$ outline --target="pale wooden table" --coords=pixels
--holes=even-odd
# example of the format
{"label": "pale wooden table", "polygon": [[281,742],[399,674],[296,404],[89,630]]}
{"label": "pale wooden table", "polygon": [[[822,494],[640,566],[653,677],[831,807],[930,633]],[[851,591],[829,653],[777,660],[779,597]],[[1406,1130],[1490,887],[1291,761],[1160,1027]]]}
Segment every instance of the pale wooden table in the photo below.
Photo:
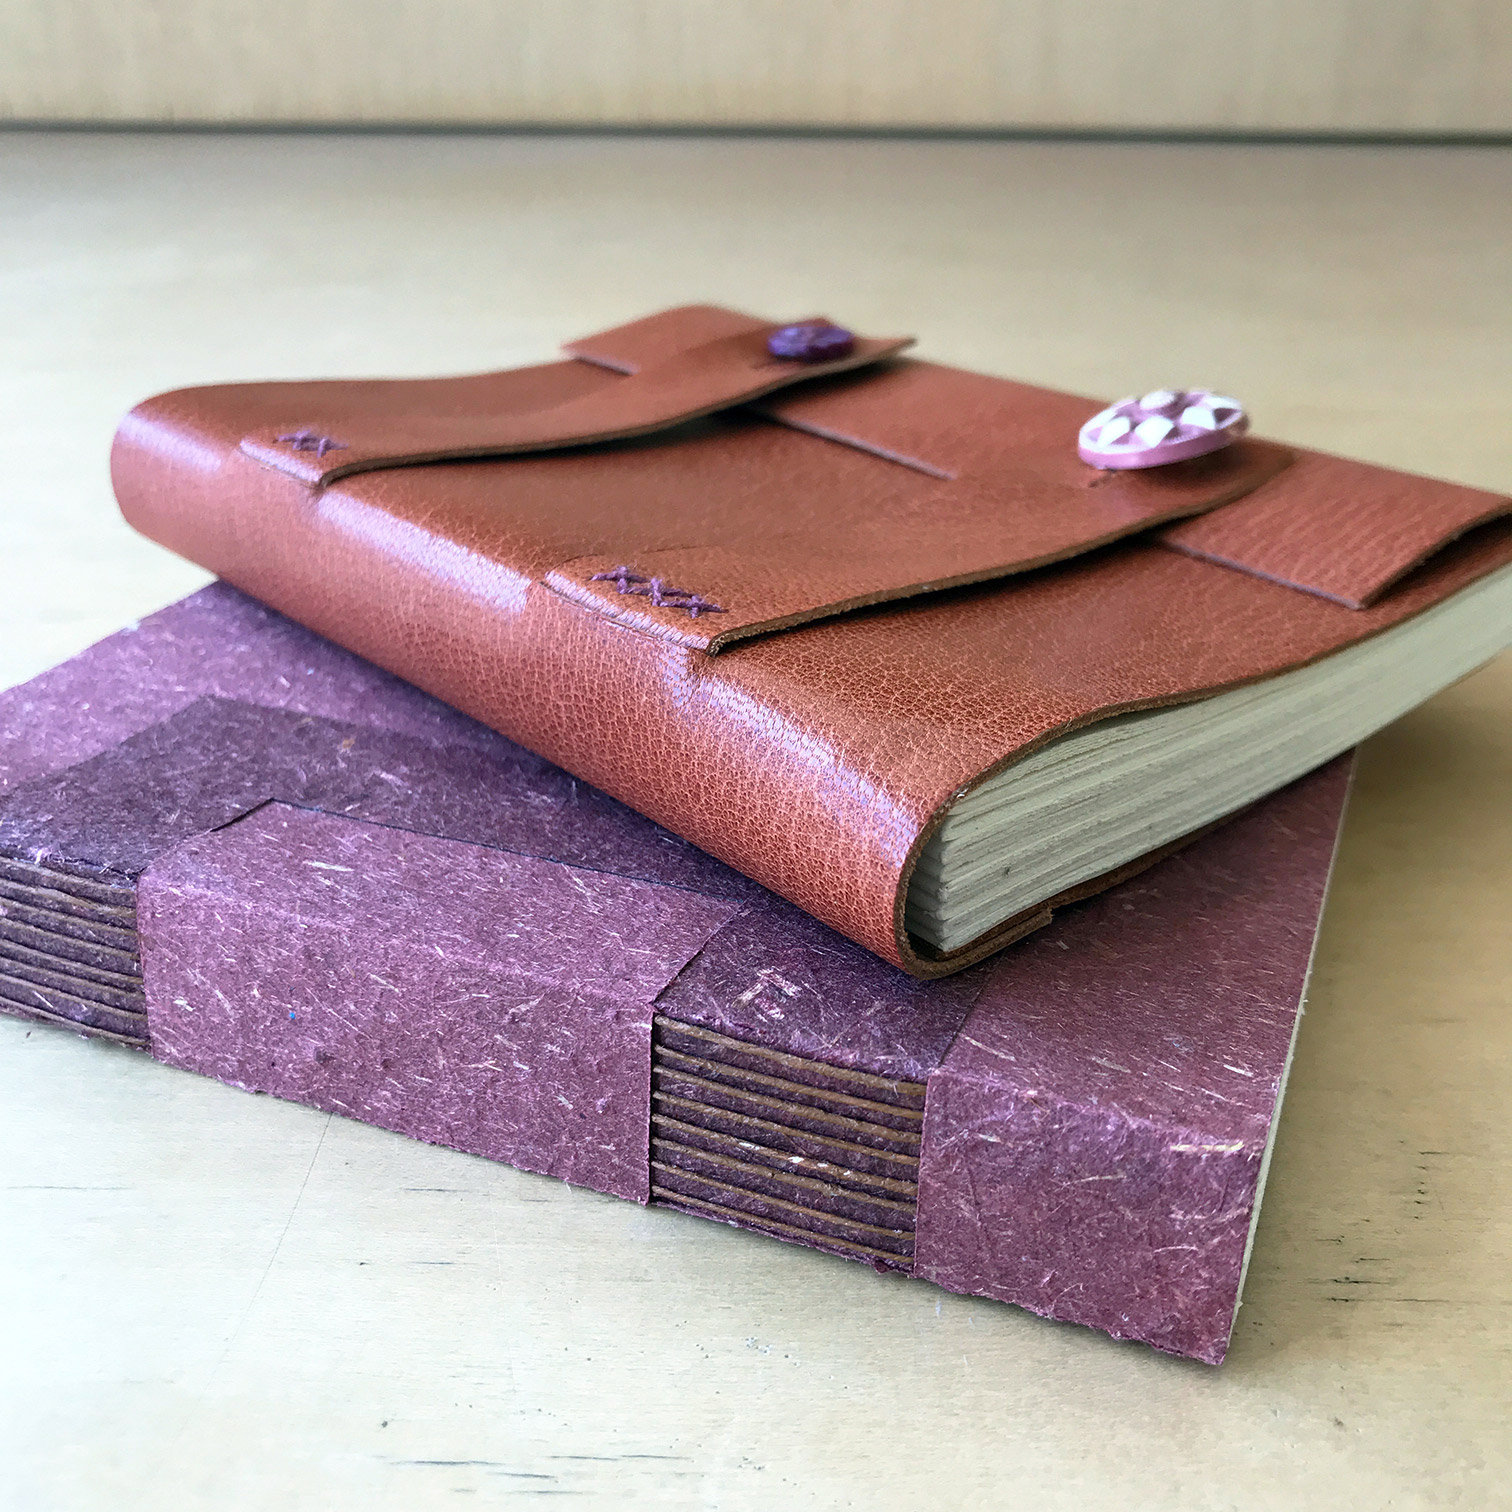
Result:
{"label": "pale wooden table", "polygon": [[[1512,1506],[1512,1012],[1512,658],[1504,658],[1370,743],[1363,760],[1236,1342],[1218,1372],[690,1218],[636,1207],[163,1069],[137,1054],[0,1021],[1,1504],[6,1510],[415,1509],[564,1495],[601,1507],[1199,1509]],[[0,139],[0,684],[25,677],[203,581],[116,520],[104,468],[112,422],[139,395],[234,376],[465,370],[545,358],[557,340],[672,302],[711,298],[775,314],[825,311],[869,329],[914,328],[930,355],[1098,394],[1207,381],[1244,395],[1268,433],[1491,486],[1512,486],[1512,152],[877,141],[10,136]]]}

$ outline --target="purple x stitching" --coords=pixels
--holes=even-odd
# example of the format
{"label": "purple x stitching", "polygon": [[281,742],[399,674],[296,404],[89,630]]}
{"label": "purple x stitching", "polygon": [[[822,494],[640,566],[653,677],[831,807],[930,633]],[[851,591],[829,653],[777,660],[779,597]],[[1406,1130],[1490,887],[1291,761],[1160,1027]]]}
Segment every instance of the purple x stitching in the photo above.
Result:
{"label": "purple x stitching", "polygon": [[347,449],[346,444],[324,435],[320,435],[308,429],[302,429],[297,432],[276,436],[278,442],[291,444],[294,450],[302,452],[314,451],[318,457],[323,457],[329,451]]}
{"label": "purple x stitching", "polygon": [[620,594],[648,596],[655,607],[666,607],[684,610],[694,619],[704,612],[721,613],[726,612],[722,607],[691,591],[668,586],[661,577],[649,577],[635,572],[627,566],[621,565],[607,571],[593,574],[588,581],[613,581]]}

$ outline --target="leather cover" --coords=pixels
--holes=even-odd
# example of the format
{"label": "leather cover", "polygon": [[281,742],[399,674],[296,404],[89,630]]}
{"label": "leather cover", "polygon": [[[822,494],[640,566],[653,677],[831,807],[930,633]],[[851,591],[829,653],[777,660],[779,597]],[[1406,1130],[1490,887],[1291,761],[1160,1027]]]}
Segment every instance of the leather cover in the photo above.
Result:
{"label": "leather cover", "polygon": [[178,391],[143,403],[121,425],[112,461],[124,514],[145,533],[629,804],[903,968],[924,977],[955,971],[1047,921],[1054,906],[1116,880],[1098,879],[1011,920],[965,949],[942,957],[906,935],[901,904],[914,860],[943,811],[961,792],[1064,732],[1122,711],[1193,699],[1307,663],[1411,617],[1512,558],[1507,499],[1247,438],[1210,457],[1135,473],[1099,473],[1076,458],[1075,431],[1098,402],[902,357],[903,339],[863,338],[845,361],[813,368],[767,355],[768,321],[693,306],[575,342],[565,362],[468,378],[251,384]]}
{"label": "leather cover", "polygon": [[631,1199],[741,1226],[1214,1363],[1224,1356],[1347,784],[1349,760],[1335,762],[995,960],[935,982],[916,981],[606,796],[235,592],[216,584],[0,698],[0,1010],[143,1048],[163,1062]]}

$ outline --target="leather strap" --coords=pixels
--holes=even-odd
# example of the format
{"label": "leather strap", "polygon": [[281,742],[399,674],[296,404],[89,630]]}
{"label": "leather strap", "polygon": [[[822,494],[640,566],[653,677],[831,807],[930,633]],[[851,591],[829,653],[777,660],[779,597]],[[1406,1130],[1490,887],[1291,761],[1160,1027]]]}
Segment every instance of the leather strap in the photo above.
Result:
{"label": "leather strap", "polygon": [[1367,609],[1411,572],[1464,533],[1512,513],[1512,498],[1439,480],[1424,478],[1317,453],[1304,454],[1283,480],[1261,486],[1245,498],[1162,532],[1161,543],[1187,554],[1329,599],[1355,610]]}
{"label": "leather strap", "polygon": [[615,555],[592,554],[559,564],[543,578],[552,591],[628,626],[712,654],[742,640],[864,607],[996,579],[1076,556],[1160,524],[1239,498],[1288,468],[1293,453],[1272,443],[1247,438],[1222,452],[1162,471],[1167,475],[1096,473],[1082,466],[1080,480],[1036,470],[1032,456],[1018,478],[947,480],[888,496],[866,496],[858,510],[846,499],[801,527],[779,528],[772,518],[759,533],[675,547],[628,541]]}
{"label": "leather strap", "polygon": [[[688,344],[709,327],[696,306],[693,311],[671,311],[636,325],[660,329],[640,332],[640,350],[649,346],[655,359],[568,401],[543,409],[505,414],[479,403],[477,383],[469,378],[425,385],[426,404],[396,418],[391,396],[382,406],[335,406],[327,413],[291,415],[287,422],[258,428],[240,440],[241,452],[316,489],[358,472],[458,459],[500,457],[649,435],[758,398],[795,383],[851,371],[895,356],[912,344],[912,338],[858,338],[850,354],[829,363],[806,363],[772,357],[765,342],[777,325],[735,317],[740,328]],[[573,352],[601,366],[617,365],[594,353],[594,337]]]}

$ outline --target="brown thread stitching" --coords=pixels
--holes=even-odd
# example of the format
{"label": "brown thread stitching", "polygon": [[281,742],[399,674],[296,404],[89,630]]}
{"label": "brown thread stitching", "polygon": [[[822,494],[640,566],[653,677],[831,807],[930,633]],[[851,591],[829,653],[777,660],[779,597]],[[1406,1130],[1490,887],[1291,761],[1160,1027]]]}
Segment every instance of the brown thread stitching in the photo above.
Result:
{"label": "brown thread stitching", "polygon": [[635,572],[627,566],[621,565],[608,571],[596,573],[589,578],[589,582],[606,581],[615,582],[618,593],[650,597],[653,606],[685,610],[694,619],[702,612],[724,613],[724,608],[689,590],[667,586],[662,578],[654,576],[649,577]]}

